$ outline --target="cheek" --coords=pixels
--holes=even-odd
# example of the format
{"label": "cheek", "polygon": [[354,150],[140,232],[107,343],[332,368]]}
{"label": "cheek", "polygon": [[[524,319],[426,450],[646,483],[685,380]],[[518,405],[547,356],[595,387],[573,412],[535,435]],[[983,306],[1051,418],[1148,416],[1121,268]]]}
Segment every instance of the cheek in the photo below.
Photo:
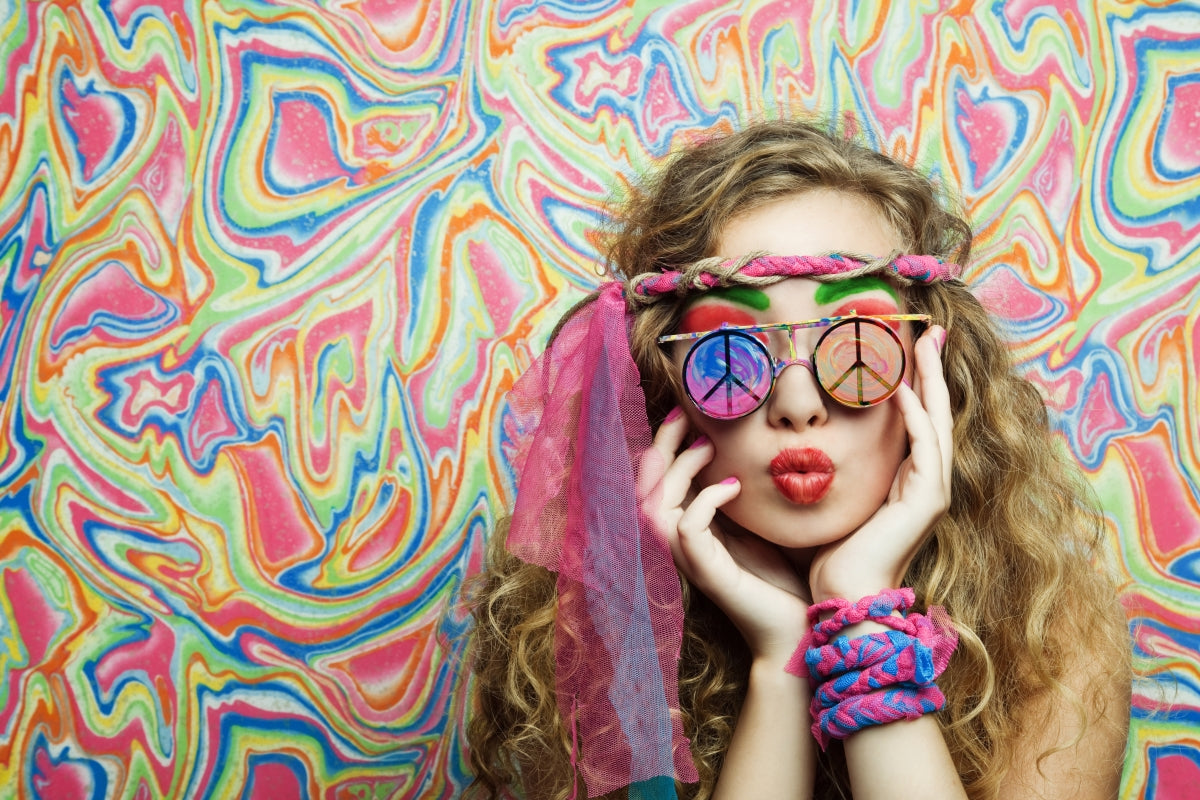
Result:
{"label": "cheek", "polygon": [[889,459],[896,467],[907,454],[909,446],[907,432],[904,427],[903,417],[893,403],[889,403],[888,411],[889,411],[878,435],[877,442],[881,456]]}
{"label": "cheek", "polygon": [[689,409],[688,416],[692,426],[693,437],[703,434],[709,438],[713,446],[713,457],[700,471],[697,476],[698,483],[705,485],[716,483],[732,475],[737,475],[744,471],[739,466],[737,455],[749,451],[745,444],[739,441],[735,432],[730,430],[729,424],[717,424],[695,411],[694,407]]}
{"label": "cheek", "polygon": [[890,463],[896,463],[906,455],[908,447],[908,439],[902,416],[895,400],[888,400],[883,405],[864,410],[854,409],[846,409],[847,420],[849,433],[860,456],[868,453],[870,458]]}

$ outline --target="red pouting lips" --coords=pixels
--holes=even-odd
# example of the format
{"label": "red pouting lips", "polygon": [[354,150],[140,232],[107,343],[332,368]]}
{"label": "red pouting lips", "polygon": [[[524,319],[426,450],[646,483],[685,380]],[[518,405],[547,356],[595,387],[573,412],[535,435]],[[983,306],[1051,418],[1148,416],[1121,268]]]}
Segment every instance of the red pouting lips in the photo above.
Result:
{"label": "red pouting lips", "polygon": [[785,498],[796,504],[813,504],[821,500],[831,487],[834,476],[834,466],[832,460],[821,450],[810,448],[790,448],[782,451],[770,462],[769,469],[776,487]]}

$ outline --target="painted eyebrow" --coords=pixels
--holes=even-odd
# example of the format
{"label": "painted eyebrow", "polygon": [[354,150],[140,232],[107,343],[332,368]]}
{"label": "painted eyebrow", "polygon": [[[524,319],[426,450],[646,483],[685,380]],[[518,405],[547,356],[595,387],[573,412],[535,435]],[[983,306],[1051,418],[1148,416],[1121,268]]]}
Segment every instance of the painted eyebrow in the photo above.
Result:
{"label": "painted eyebrow", "polygon": [[837,281],[820,283],[817,288],[814,300],[821,305],[830,305],[852,295],[878,290],[886,292],[899,306],[899,294],[892,285],[883,279],[872,275],[868,275]]}
{"label": "painted eyebrow", "polygon": [[[698,332],[717,328],[723,323],[738,325],[751,325],[755,322],[754,318],[745,308],[763,311],[770,307],[770,299],[764,292],[756,288],[747,286],[733,286],[708,291],[695,298],[684,311],[680,321],[680,330],[684,332]],[[712,304],[699,305],[700,300],[718,301]]]}
{"label": "painted eyebrow", "polygon": [[693,303],[697,302],[703,299],[718,299],[762,311],[769,309],[770,305],[770,298],[762,290],[748,286],[732,286],[710,290],[698,296]]}

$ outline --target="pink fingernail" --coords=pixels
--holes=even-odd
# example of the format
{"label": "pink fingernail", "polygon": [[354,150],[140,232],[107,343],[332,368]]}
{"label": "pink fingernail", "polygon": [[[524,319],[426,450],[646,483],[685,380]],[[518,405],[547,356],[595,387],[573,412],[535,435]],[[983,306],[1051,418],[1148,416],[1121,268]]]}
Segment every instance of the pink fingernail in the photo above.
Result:
{"label": "pink fingernail", "polygon": [[682,408],[677,405],[669,411],[663,420],[662,424],[667,424],[673,421],[682,415]]}
{"label": "pink fingernail", "polygon": [[696,449],[704,446],[709,443],[709,438],[705,435],[702,434],[696,438],[689,447],[689,449]]}
{"label": "pink fingernail", "polygon": [[730,476],[720,481],[720,485],[730,485],[738,483],[738,478],[734,476]]}
{"label": "pink fingernail", "polygon": [[948,333],[944,328],[937,334],[936,342],[939,353],[940,354],[944,349]]}

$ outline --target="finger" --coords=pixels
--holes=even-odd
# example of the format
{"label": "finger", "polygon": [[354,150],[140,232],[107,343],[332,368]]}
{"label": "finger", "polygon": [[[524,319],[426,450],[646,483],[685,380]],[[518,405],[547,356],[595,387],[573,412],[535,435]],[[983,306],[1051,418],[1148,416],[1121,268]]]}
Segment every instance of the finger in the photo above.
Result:
{"label": "finger", "polygon": [[921,379],[921,400],[932,421],[937,434],[939,446],[942,452],[942,461],[945,483],[949,485],[953,453],[953,420],[948,387],[945,380],[941,354],[948,332],[940,326],[933,326],[922,338],[923,345],[916,351],[917,366]]}
{"label": "finger", "polygon": [[676,452],[682,444],[690,427],[689,422],[681,407],[677,405],[667,414],[656,433],[654,440],[654,446],[660,450],[666,456],[670,457]]}
{"label": "finger", "polygon": [[656,488],[685,438],[689,427],[681,408],[677,405],[668,414],[656,432],[651,446],[641,457],[636,489],[639,497],[645,499]]}
{"label": "finger", "polygon": [[941,352],[947,333],[941,326],[933,326],[922,335],[915,348],[916,365],[922,386],[920,395],[924,405],[931,414],[950,417],[949,391],[945,380]]}
{"label": "finger", "polygon": [[732,580],[738,571],[737,565],[728,551],[713,533],[712,524],[718,508],[731,500],[740,492],[740,485],[734,478],[706,487],[697,494],[680,518],[677,525],[678,565],[688,578],[703,590]]}
{"label": "finger", "polygon": [[662,479],[662,496],[661,501],[665,507],[673,507],[681,505],[687,497],[698,474],[712,459],[715,454],[714,446],[706,436],[700,435],[689,447],[677,455],[667,467]]}
{"label": "finger", "polygon": [[913,390],[902,383],[895,394],[909,438],[910,462],[920,476],[933,480],[942,480],[944,454],[940,445],[938,433],[931,416]]}

